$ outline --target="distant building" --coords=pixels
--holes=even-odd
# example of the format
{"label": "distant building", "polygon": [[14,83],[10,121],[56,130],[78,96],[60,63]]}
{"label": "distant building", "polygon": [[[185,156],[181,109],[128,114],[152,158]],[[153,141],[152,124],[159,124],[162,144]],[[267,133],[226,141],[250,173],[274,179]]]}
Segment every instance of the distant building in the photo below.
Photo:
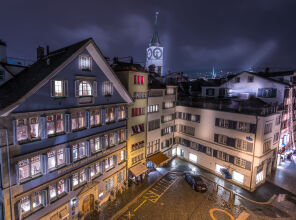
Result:
{"label": "distant building", "polygon": [[164,75],[164,48],[161,43],[159,38],[158,31],[158,12],[156,12],[155,17],[154,30],[152,38],[149,44],[149,46],[146,50],[146,67],[147,71],[157,72],[158,73],[162,76]]}
{"label": "distant building", "polygon": [[177,85],[178,83],[187,82],[189,81],[188,77],[183,74],[185,73],[181,72],[174,72],[170,73],[162,77],[162,81],[167,84],[173,84]]}

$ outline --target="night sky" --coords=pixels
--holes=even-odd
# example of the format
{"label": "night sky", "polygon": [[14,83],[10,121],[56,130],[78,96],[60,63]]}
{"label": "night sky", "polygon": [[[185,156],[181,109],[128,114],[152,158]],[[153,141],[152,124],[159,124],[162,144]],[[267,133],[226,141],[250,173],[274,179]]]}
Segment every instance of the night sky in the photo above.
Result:
{"label": "night sky", "polygon": [[296,68],[296,0],[290,0],[167,0],[150,1],[138,0],[113,0],[105,1],[95,0],[91,1],[87,0],[80,1],[52,0],[48,1],[32,0],[2,0],[0,8],[0,38],[8,44],[8,56],[30,59],[36,59],[36,49],[38,45],[44,46],[48,45],[53,50],[92,36],[106,57],[118,57],[133,56],[135,62],[145,62],[145,50],[152,36],[155,10],[159,11],[159,30],[160,38],[165,48],[165,66],[172,71],[180,71],[210,69],[213,65],[225,68],[231,68],[246,69],[250,66]]}

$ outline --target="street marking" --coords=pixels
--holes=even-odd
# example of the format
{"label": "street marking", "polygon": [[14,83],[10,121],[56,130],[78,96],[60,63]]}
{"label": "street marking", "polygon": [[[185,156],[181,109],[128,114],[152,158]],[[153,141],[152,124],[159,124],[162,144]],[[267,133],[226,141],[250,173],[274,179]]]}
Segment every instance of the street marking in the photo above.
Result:
{"label": "street marking", "polygon": [[134,213],[135,212],[148,200],[144,200],[139,206],[134,209]]}
{"label": "street marking", "polygon": [[218,220],[214,217],[214,213],[215,211],[220,212],[222,212],[229,216],[231,219],[232,220],[246,220],[250,215],[250,214],[244,211],[235,219],[232,215],[232,214],[225,210],[217,208],[212,208],[214,209],[210,209],[209,212],[210,215],[213,220]]}
{"label": "street marking", "polygon": [[128,214],[124,215],[127,216],[129,220],[130,220],[132,216],[136,216],[133,214],[132,215],[130,211],[129,210]]}

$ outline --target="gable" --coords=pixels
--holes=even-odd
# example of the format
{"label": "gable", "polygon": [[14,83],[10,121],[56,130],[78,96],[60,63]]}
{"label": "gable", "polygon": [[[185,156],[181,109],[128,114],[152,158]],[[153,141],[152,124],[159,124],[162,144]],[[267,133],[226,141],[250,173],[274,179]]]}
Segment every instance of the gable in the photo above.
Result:
{"label": "gable", "polygon": [[[61,77],[64,73],[67,79],[71,75],[75,75],[82,74],[78,67],[78,58],[80,54],[87,53],[91,55],[94,61],[93,63],[97,64],[95,72],[101,76],[99,80],[103,80],[105,75],[114,85],[114,90],[116,94],[124,100],[124,102],[132,102],[131,98],[112,70],[91,38],[50,53],[49,56],[50,59],[46,58],[40,61],[39,60],[29,68],[8,83],[2,87],[0,87],[0,91],[4,94],[0,100],[0,114],[5,116],[6,115],[13,110],[18,111],[25,111],[30,109],[34,110],[38,110],[43,107],[37,106],[31,106],[31,108],[19,108],[20,106],[25,104],[25,100],[30,102],[26,105],[33,104],[37,105],[40,101],[40,99],[47,99],[48,88],[50,80],[57,76]],[[64,103],[67,107],[69,103],[74,103],[69,100],[71,102],[66,101],[62,103],[64,107]],[[56,106],[46,106],[48,107],[56,108]],[[61,104],[59,102],[59,108],[61,108]],[[10,93],[12,97],[8,97]],[[90,72],[87,74],[94,74]],[[88,52],[92,49],[91,53]],[[107,100],[102,100],[103,102]],[[92,104],[98,103],[96,102]]]}

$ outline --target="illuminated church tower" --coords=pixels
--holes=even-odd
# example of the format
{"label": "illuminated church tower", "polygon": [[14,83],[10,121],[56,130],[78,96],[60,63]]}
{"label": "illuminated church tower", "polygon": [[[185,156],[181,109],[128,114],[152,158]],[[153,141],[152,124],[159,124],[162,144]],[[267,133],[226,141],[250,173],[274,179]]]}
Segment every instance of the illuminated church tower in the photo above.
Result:
{"label": "illuminated church tower", "polygon": [[163,55],[163,48],[161,45],[158,34],[157,25],[157,20],[159,12],[157,12],[155,13],[155,17],[154,32],[148,48],[146,50],[146,68],[151,70],[154,68],[155,71],[163,76],[164,74]]}

